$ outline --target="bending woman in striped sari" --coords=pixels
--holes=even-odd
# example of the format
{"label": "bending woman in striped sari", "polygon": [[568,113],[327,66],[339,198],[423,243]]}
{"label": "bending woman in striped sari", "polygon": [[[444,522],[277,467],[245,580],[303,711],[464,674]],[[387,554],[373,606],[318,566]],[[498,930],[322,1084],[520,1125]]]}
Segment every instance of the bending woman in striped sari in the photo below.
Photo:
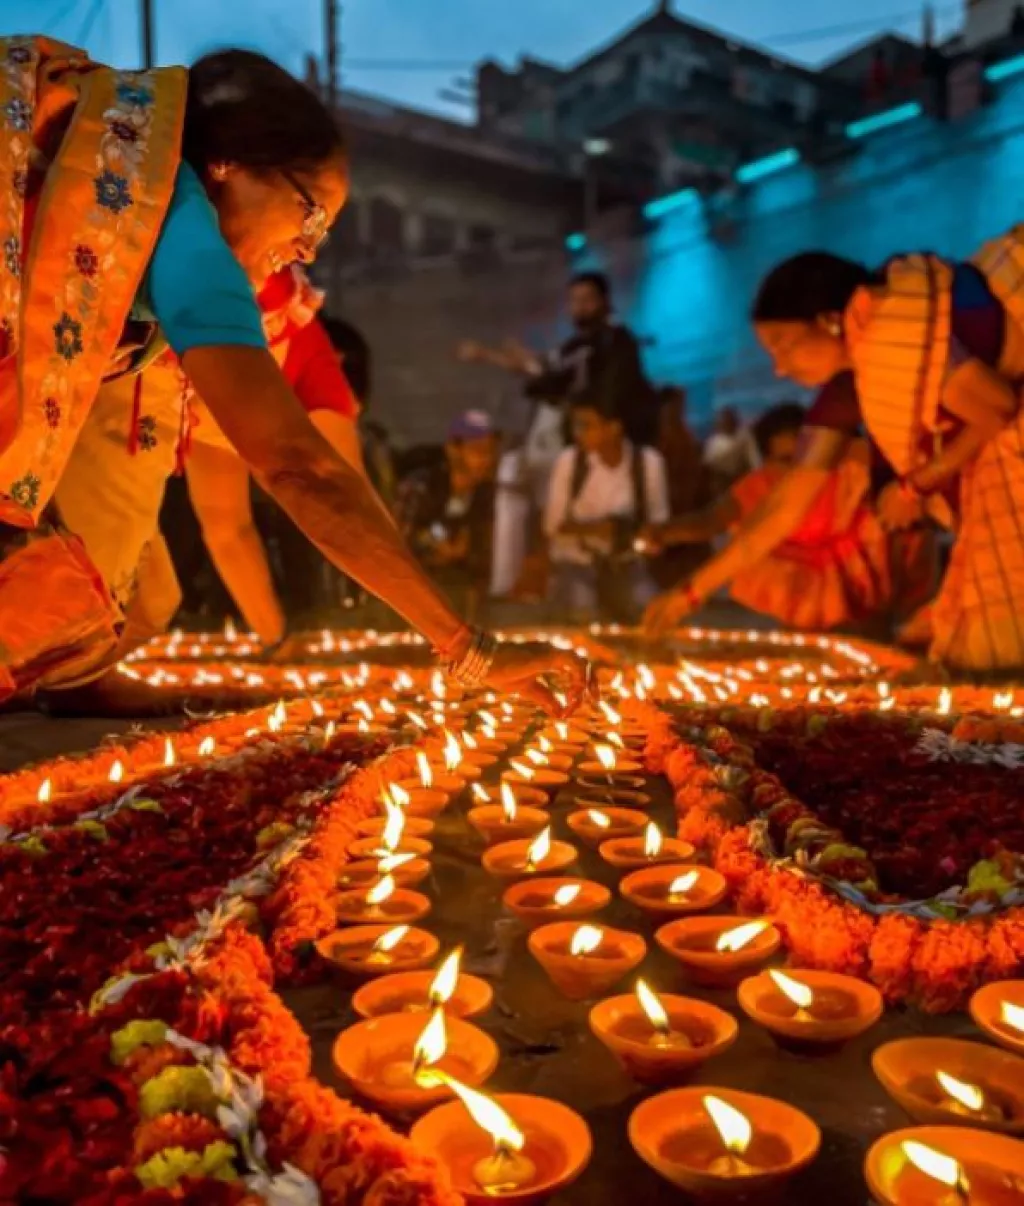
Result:
{"label": "bending woman in striped sari", "polygon": [[[756,330],[780,374],[810,387],[852,368],[860,419],[896,476],[879,497],[880,515],[891,528],[905,527],[926,513],[953,528],[956,536],[951,562],[932,610],[929,657],[960,671],[997,672],[1024,668],[1024,418],[1019,405],[1024,372],[1024,226],[985,246],[970,262],[952,263],[932,254],[894,257],[878,273],[826,253],[808,253],[782,263],[763,282],[752,312]],[[849,438],[849,414],[820,430],[807,455],[835,456]]]}

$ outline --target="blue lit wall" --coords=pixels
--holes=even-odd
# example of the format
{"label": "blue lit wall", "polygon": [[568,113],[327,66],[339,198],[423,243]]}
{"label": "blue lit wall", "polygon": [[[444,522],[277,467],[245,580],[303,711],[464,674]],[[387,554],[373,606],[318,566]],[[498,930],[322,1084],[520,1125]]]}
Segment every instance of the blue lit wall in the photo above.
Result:
{"label": "blue lit wall", "polygon": [[699,204],[685,205],[656,224],[641,247],[611,246],[586,253],[578,261],[604,265],[615,279],[622,312],[636,330],[655,339],[645,355],[654,380],[681,382],[689,387],[694,418],[706,418],[714,406],[732,401],[752,411],[791,389],[774,384],[745,317],[760,277],[779,260],[803,249],[822,248],[875,264],[897,251],[932,249],[954,256],[968,256],[986,239],[1024,219],[1024,76],[1002,83],[991,106],[954,125],[939,125],[924,117],[863,139],[851,158],[823,170],[797,165],[743,190],[724,210],[733,225],[732,233],[712,238],[707,214]]}

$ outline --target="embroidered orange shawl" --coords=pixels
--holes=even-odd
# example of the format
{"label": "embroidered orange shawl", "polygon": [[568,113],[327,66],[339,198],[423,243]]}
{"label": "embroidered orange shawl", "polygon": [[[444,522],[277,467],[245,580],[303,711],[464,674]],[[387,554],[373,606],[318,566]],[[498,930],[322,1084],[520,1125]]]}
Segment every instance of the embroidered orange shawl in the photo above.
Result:
{"label": "embroidered orange shawl", "polygon": [[0,522],[24,528],[35,526],[59,479],[117,345],[169,205],[180,155],[187,73],[179,67],[141,73],[117,71],[91,62],[83,52],[46,38],[0,38],[0,244],[5,262],[0,269]]}

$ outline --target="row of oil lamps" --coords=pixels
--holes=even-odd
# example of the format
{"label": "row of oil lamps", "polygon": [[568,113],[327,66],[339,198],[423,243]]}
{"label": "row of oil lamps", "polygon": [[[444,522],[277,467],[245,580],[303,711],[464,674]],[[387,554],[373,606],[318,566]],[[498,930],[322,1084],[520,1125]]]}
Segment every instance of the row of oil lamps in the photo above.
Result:
{"label": "row of oil lamps", "polygon": [[[637,968],[647,952],[642,936],[587,921],[611,899],[603,884],[559,874],[576,860],[575,846],[552,838],[546,807],[572,779],[571,831],[613,866],[629,871],[619,885],[621,894],[661,924],[654,938],[699,984],[738,985],[739,1006],[785,1047],[828,1051],[868,1029],[882,1014],[881,994],[853,976],[762,970],[781,940],[770,920],[706,915],[726,894],[719,874],[691,862],[693,847],[663,835],[641,810],[650,803],[639,761],[629,756],[645,737],[608,709],[549,727],[521,754],[499,767],[500,758],[526,731],[526,713],[505,704],[501,724],[485,711],[476,731],[429,744],[417,754],[417,777],[381,786],[382,815],[362,823],[335,902],[340,929],[317,943],[321,954],[347,974],[366,981],[352,997],[360,1021],[337,1037],[336,1066],[362,1095],[387,1112],[424,1114],[411,1129],[414,1141],[448,1165],[456,1188],[471,1202],[541,1200],[578,1176],[590,1157],[590,1135],[584,1120],[559,1102],[522,1094],[481,1093],[500,1057],[493,1039],[467,1021],[491,1006],[492,990],[484,980],[460,972],[458,950],[428,971],[440,952],[436,937],[413,924],[430,913],[431,901],[414,887],[428,876],[434,818],[468,786],[475,800],[466,817],[485,841],[482,865],[507,883],[502,901],[530,930],[528,947],[559,991],[573,1000],[595,1000]],[[977,1205],[1024,1201],[1024,1145],[1007,1135],[1024,1132],[1024,1062],[1008,1053],[974,1043],[920,1039],[887,1044],[876,1051],[873,1066],[886,1089],[918,1121],[959,1125],[916,1128],[885,1136],[868,1152],[864,1173],[878,1200],[903,1206],[969,1202]],[[814,1160],[821,1136],[812,1119],[781,1101],[729,1090],[681,1087],[660,1092],[635,1108],[628,1133],[637,1154],[668,1180],[698,1196],[758,1198]],[[640,979],[632,993],[600,999],[589,1011],[590,1028],[635,1080],[664,1089],[733,1043],[738,1027],[732,1015],[698,999],[658,993]],[[988,986],[971,1005],[979,1024],[1002,1045],[1024,1052],[1024,983]],[[576,761],[598,733],[592,760]],[[478,781],[486,772],[499,777],[490,790]],[[468,706],[447,713],[454,725]]]}

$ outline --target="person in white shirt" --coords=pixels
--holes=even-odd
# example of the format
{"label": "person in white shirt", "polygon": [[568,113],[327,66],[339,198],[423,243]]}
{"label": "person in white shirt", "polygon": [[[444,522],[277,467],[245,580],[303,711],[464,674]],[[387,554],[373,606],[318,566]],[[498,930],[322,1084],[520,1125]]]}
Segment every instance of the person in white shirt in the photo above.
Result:
{"label": "person in white shirt", "polygon": [[549,598],[557,608],[569,612],[572,619],[593,619],[596,613],[605,618],[629,623],[657,591],[646,561],[636,546],[637,533],[645,523],[655,523],[670,513],[664,460],[655,449],[633,445],[624,435],[622,420],[604,413],[595,402],[583,399],[574,402],[571,415],[574,446],[563,451],[555,462],[545,507],[544,530],[549,540],[552,571]]}

